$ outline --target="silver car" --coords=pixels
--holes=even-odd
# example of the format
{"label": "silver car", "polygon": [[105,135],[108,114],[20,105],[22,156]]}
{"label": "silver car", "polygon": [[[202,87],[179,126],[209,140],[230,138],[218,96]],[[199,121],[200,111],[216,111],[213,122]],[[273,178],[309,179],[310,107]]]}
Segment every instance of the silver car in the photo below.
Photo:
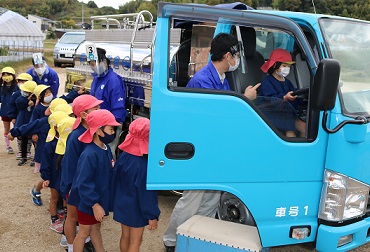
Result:
{"label": "silver car", "polygon": [[59,67],[63,64],[69,64],[73,66],[74,66],[73,57],[74,54],[76,49],[79,45],[80,43],[84,41],[85,37],[85,33],[86,32],[83,31],[79,32],[66,32],[58,41],[54,48],[53,54],[54,64],[55,67]]}

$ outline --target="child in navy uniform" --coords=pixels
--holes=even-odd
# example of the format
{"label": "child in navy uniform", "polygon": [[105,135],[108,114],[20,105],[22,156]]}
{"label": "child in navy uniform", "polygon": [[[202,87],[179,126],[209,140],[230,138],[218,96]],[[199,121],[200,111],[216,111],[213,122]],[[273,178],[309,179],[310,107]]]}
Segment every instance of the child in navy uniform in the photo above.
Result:
{"label": "child in navy uniform", "polygon": [[75,99],[72,104],[72,109],[76,117],[76,121],[72,127],[73,130],[67,140],[67,148],[62,161],[62,167],[60,189],[62,195],[65,200],[67,200],[67,215],[64,226],[64,232],[66,237],[68,249],[69,252],[73,251],[73,242],[76,235],[77,212],[77,208],[79,201],[79,196],[75,194],[76,197],[68,197],[70,192],[77,168],[78,159],[82,152],[85,148],[86,144],[78,140],[78,137],[84,133],[88,127],[88,125],[85,119],[89,113],[100,108],[100,104],[104,101],[99,100],[92,96],[84,93]]}
{"label": "child in navy uniform", "polygon": [[160,213],[156,191],[149,191],[146,189],[147,167],[148,142],[149,138],[149,119],[145,118],[138,118],[132,122],[129,128],[129,133],[124,142],[118,147],[125,152],[120,154],[119,158],[115,164],[112,184],[111,197],[114,197],[113,206],[114,215],[113,219],[120,223],[122,232],[120,242],[120,252],[136,251],[139,252],[142,236],[144,231],[144,227],[148,225],[148,230],[153,230],[157,229],[157,223]]}
{"label": "child in navy uniform", "polygon": [[56,151],[57,144],[59,139],[59,134],[57,126],[59,124],[66,118],[68,118],[68,114],[61,111],[58,111],[53,113],[48,117],[48,121],[50,125],[50,129],[48,134],[44,148],[44,154],[42,157],[40,171],[40,175],[43,181],[43,188],[50,188],[50,203],[49,208],[51,216],[51,220],[50,229],[58,233],[63,233],[63,225],[62,220],[58,219],[57,204],[59,197],[59,185],[60,169],[57,169],[57,160],[59,155]]}
{"label": "child in navy uniform", "polygon": [[15,70],[11,67],[4,67],[2,70],[2,74],[0,80],[1,89],[0,92],[0,104],[1,102],[0,112],[1,120],[3,121],[4,131],[4,138],[6,145],[6,150],[8,154],[13,154],[14,152],[11,146],[10,147],[10,142],[7,136],[10,132],[10,128],[11,118],[9,118],[7,114],[9,110],[9,102],[12,96],[12,94],[18,90],[18,87],[17,82],[15,76]]}
{"label": "child in navy uniform", "polygon": [[119,126],[112,113],[107,110],[94,110],[87,115],[86,120],[89,128],[79,137],[80,142],[89,143],[79,157],[76,174],[76,178],[73,182],[70,197],[75,193],[79,193],[80,201],[78,205],[78,213],[79,231],[73,243],[73,252],[82,252],[84,247],[85,241],[89,235],[96,251],[105,251],[103,245],[100,229],[104,216],[108,215],[109,205],[109,189],[110,181],[113,165],[113,159],[111,151],[108,144],[114,140],[115,136],[114,126]]}
{"label": "child in navy uniform", "polygon": [[[18,112],[15,123],[14,127],[19,127],[29,123],[35,104],[36,98],[33,93],[33,92],[37,85],[35,81],[27,81],[20,85],[21,95],[15,101]],[[18,164],[18,166],[23,166],[27,161],[28,145],[28,141],[31,136],[21,136],[21,159]],[[29,147],[30,149],[30,144]]]}
{"label": "child in navy uniform", "polygon": [[[18,88],[17,91],[13,92],[10,99],[8,103],[8,109],[7,114],[6,116],[10,119],[14,126],[16,119],[18,112],[15,102],[18,97],[21,96],[21,92],[19,88],[19,86],[27,81],[32,81],[32,76],[26,73],[20,73],[16,79]],[[21,157],[21,140],[17,138],[17,142],[18,150],[16,157],[18,159],[22,158]]]}

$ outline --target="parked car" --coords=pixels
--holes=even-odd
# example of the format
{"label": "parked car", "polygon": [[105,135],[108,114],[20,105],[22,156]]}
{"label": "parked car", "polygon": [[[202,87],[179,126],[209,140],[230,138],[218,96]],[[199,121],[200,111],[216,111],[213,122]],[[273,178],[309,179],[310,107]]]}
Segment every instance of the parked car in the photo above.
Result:
{"label": "parked car", "polygon": [[85,40],[85,33],[86,32],[83,31],[79,32],[66,32],[58,41],[54,48],[53,54],[54,64],[55,67],[59,67],[63,64],[69,64],[73,66],[74,66],[73,57],[74,54],[76,49],[79,45],[79,44]]}

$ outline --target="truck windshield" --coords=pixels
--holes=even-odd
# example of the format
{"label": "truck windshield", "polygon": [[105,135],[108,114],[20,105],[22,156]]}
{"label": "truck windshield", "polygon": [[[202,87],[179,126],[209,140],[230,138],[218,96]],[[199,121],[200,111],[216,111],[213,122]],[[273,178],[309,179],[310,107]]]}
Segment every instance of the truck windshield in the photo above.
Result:
{"label": "truck windshield", "polygon": [[85,38],[85,35],[83,34],[65,34],[60,40],[59,42],[65,44],[78,44],[82,42]]}
{"label": "truck windshield", "polygon": [[339,60],[341,66],[340,83],[341,101],[343,105],[343,113],[346,114],[355,116],[361,114],[361,115],[370,116],[370,31],[370,23],[352,20],[321,18],[319,21],[328,47],[329,47],[333,58]]}

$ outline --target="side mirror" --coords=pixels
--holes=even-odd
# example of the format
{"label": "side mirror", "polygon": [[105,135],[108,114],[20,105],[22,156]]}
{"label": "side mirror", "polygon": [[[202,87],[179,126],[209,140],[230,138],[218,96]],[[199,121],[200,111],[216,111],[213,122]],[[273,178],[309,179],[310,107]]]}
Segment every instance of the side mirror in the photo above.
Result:
{"label": "side mirror", "polygon": [[312,90],[312,109],[320,111],[326,110],[330,110],[334,108],[336,97],[338,90],[339,79],[340,73],[340,64],[338,60],[332,59],[324,59],[320,61],[316,74],[314,78],[314,82]]}

